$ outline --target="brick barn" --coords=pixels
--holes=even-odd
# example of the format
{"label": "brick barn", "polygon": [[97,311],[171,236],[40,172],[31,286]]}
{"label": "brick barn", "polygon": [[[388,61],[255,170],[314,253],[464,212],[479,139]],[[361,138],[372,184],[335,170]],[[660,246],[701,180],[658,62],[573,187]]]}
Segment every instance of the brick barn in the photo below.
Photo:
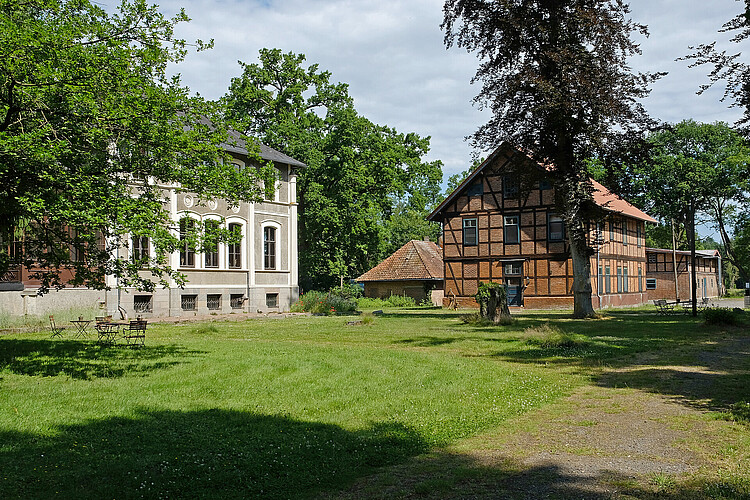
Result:
{"label": "brick barn", "polygon": [[[555,212],[554,195],[554,180],[549,169],[533,161],[525,154],[509,144],[502,144],[480,165],[428,216],[428,220],[440,222],[443,228],[443,257],[445,281],[445,306],[454,298],[460,307],[478,307],[474,298],[480,282],[500,282],[508,285],[510,306],[533,308],[572,308],[573,271],[564,223]],[[654,219],[593,180],[593,201],[601,210],[602,220],[589,223],[589,239],[596,252],[591,258],[593,304],[595,308],[640,304],[647,301],[646,281],[645,222],[656,223]]]}
{"label": "brick barn", "polygon": [[412,297],[418,302],[428,299],[432,300],[436,305],[441,305],[443,296],[443,273],[442,250],[432,241],[411,240],[404,245],[376,266],[357,278],[357,281],[364,284],[364,296],[374,298],[387,298],[392,295],[399,295]]}
{"label": "brick barn", "polygon": [[[690,251],[676,251],[674,257],[671,249],[662,249],[646,248],[647,259],[646,286],[649,300],[660,299],[690,301],[692,296],[692,284],[690,268]],[[697,282],[696,295],[699,299],[717,297],[721,295],[721,281],[722,265],[719,250],[697,250],[696,255],[696,266]],[[674,260],[677,264],[677,291],[675,287]]]}

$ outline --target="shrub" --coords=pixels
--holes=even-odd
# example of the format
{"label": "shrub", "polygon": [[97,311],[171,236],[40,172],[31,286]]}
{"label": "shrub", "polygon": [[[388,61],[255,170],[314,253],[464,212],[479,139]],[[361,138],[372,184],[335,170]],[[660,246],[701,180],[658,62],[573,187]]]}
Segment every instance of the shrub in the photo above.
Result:
{"label": "shrub", "polygon": [[312,291],[307,292],[300,297],[299,301],[294,304],[291,309],[294,312],[309,312],[315,314],[332,314],[335,312],[351,312],[355,310],[357,304],[354,298],[342,296],[337,289],[332,289],[330,292]]}
{"label": "shrub", "polygon": [[392,295],[385,300],[386,305],[393,307],[416,307],[416,301],[411,297],[408,296]]}
{"label": "shrub", "polygon": [[737,325],[740,323],[739,314],[728,308],[708,308],[703,313],[704,321],[706,325]]}
{"label": "shrub", "polygon": [[579,335],[567,333],[552,325],[546,323],[538,327],[533,327],[527,328],[524,332],[524,337],[527,344],[534,345],[544,348],[561,348],[565,349],[579,347],[583,346],[586,342],[585,338]]}

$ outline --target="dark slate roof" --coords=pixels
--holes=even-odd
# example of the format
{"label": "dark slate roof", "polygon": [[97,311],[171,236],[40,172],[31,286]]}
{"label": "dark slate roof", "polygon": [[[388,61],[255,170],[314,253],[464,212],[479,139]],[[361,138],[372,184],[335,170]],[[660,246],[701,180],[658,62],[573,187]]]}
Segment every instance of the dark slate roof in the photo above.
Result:
{"label": "dark slate roof", "polygon": [[[260,149],[260,154],[261,158],[272,161],[297,167],[305,167],[305,164],[297,160],[262,143],[258,142]],[[237,153],[247,155],[246,143],[241,137],[240,133],[230,129],[229,134],[234,140],[236,144],[223,144],[222,146],[228,151]]]}
{"label": "dark slate roof", "polygon": [[443,263],[441,249],[432,241],[411,240],[379,264],[356,279],[361,282],[379,281],[443,280]]}
{"label": "dark slate roof", "polygon": [[[284,164],[288,164],[295,167],[306,167],[305,164],[285,154],[257,141],[260,150],[259,153],[262,159],[268,160]],[[233,139],[232,144],[224,143],[222,145],[223,149],[227,151],[244,155],[248,155],[247,145],[241,133],[232,129],[228,129],[228,134]],[[203,124],[212,126],[211,122],[208,118],[204,117],[199,121]]]}

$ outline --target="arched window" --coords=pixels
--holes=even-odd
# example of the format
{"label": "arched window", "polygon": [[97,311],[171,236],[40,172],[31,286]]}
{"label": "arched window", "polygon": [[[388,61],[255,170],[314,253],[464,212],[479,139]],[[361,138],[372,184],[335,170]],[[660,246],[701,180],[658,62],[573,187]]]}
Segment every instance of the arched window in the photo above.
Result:
{"label": "arched window", "polygon": [[189,217],[185,217],[180,220],[180,267],[195,267],[195,244],[194,240],[195,226],[195,220]]}
{"label": "arched window", "polygon": [[276,269],[276,228],[271,226],[266,226],[263,231],[264,245],[264,269],[272,270]]}
{"label": "arched window", "polygon": [[219,263],[218,234],[219,221],[211,219],[204,221],[204,246],[205,268],[219,268]]}
{"label": "arched window", "polygon": [[232,233],[228,246],[228,267],[232,269],[238,269],[242,268],[242,224],[238,223],[231,223],[227,226],[231,234]]}

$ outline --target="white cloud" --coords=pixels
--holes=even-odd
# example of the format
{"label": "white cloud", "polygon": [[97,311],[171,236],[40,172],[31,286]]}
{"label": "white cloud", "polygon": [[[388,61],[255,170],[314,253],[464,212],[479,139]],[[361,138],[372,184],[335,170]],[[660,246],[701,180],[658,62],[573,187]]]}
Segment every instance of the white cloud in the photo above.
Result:
{"label": "white cloud", "polygon": [[[457,48],[446,51],[439,26],[442,20],[442,0],[286,0],[248,1],[166,0],[160,8],[166,13],[173,14],[183,5],[194,21],[179,26],[178,35],[189,40],[215,38],[215,49],[190,56],[178,68],[186,85],[208,98],[218,98],[226,92],[231,78],[241,73],[237,60],[255,62],[260,48],[266,47],[306,54],[308,63],[320,63],[320,68],[332,72],[332,80],[348,83],[358,110],[374,122],[432,138],[430,159],[441,159],[445,164],[445,177],[467,168],[471,161],[469,145],[462,139],[487,120],[488,115],[472,107],[471,100],[479,89],[469,84],[478,64],[475,56]],[[684,0],[633,0],[630,4],[634,20],[650,25],[651,37],[642,41],[643,56],[632,59],[632,65],[638,71],[669,71],[669,75],[656,83],[645,104],[652,115],[667,122],[690,118],[703,121],[723,120],[733,122],[741,113],[718,101],[723,90],[718,88],[699,97],[694,94],[699,85],[707,81],[705,68],[688,69],[686,62],[674,61],[689,52],[688,46],[716,40],[718,28],[742,8],[735,0],[713,0],[709,2],[688,2]]]}

